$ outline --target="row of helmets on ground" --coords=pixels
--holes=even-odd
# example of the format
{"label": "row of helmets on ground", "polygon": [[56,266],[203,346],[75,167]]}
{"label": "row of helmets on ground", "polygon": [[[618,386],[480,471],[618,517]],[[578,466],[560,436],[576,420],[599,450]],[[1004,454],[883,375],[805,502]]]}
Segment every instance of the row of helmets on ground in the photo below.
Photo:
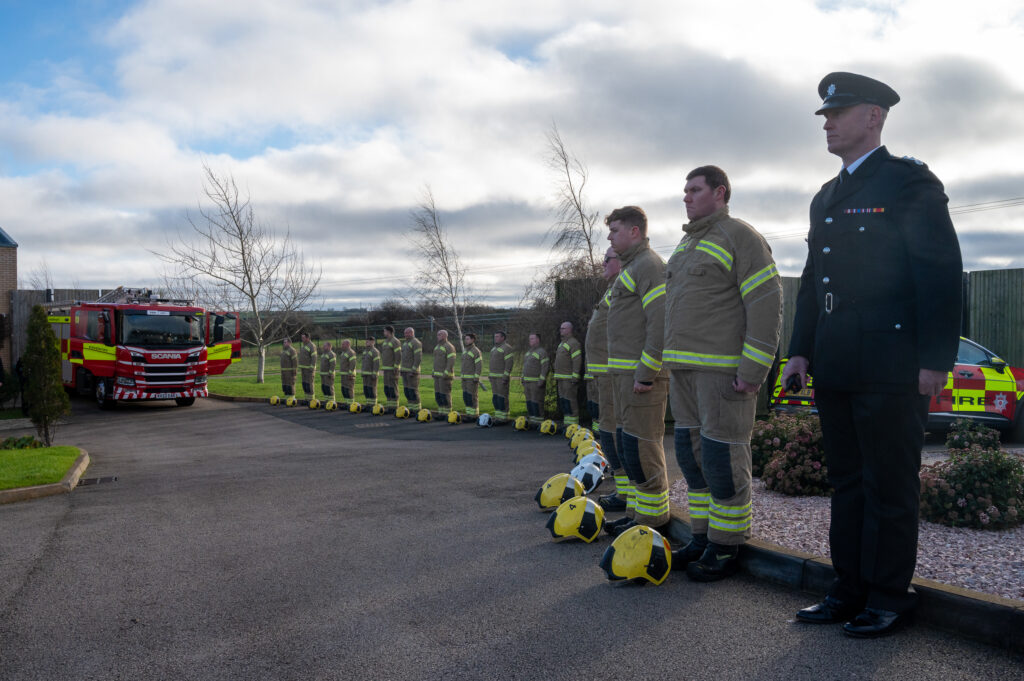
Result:
{"label": "row of helmets on ground", "polygon": [[[604,525],[604,509],[587,495],[597,490],[609,472],[609,463],[590,430],[571,424],[564,429],[573,455],[574,467],[567,473],[559,473],[548,479],[536,493],[535,498],[541,510],[551,513],[546,525],[554,541],[581,540],[589,544],[598,538]],[[671,569],[671,549],[667,539],[655,530],[645,525],[637,525],[621,533],[604,552],[599,564],[613,583],[650,582],[657,585],[665,581]]]}

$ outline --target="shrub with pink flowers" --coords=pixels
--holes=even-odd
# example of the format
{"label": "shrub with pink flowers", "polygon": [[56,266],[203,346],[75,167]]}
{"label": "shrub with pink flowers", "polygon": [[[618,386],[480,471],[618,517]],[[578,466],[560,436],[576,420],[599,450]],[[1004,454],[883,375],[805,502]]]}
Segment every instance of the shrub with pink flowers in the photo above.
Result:
{"label": "shrub with pink flowers", "polygon": [[816,415],[804,414],[776,414],[769,419],[755,424],[751,442],[754,476],[760,476],[767,489],[790,495],[806,495],[829,496],[832,491],[827,479],[827,472],[821,440],[820,421]]}
{"label": "shrub with pink flowers", "polygon": [[1024,522],[1024,461],[1019,457],[1000,450],[998,444],[998,434],[988,428],[956,422],[947,442],[951,459],[922,468],[921,476],[921,515],[923,519],[950,526],[998,530],[1017,526]]}

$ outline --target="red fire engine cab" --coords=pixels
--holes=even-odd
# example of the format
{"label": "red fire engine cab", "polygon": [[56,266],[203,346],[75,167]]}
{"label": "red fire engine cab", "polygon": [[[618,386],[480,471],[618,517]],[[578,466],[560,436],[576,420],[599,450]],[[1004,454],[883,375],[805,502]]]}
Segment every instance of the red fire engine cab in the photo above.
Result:
{"label": "red fire engine cab", "polygon": [[63,382],[66,388],[84,395],[92,394],[101,408],[111,408],[119,400],[175,400],[179,406],[191,406],[196,398],[208,396],[207,377],[223,373],[231,363],[240,359],[240,327],[238,314],[233,312],[208,312],[191,301],[156,299],[149,290],[119,288],[92,302],[56,303],[49,305],[49,320],[60,345]]}

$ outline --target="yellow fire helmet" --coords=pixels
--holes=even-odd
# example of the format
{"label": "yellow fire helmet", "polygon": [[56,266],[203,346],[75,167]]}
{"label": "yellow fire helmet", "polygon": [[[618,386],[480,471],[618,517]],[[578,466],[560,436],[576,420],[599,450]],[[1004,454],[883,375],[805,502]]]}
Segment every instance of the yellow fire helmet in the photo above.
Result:
{"label": "yellow fire helmet", "polygon": [[447,422],[450,424],[461,424],[461,419],[458,413],[454,411],[448,413]]}
{"label": "yellow fire helmet", "polygon": [[522,431],[527,430],[528,424],[528,419],[524,416],[520,416],[515,419],[514,426],[515,430]]}
{"label": "yellow fire helmet", "polygon": [[357,414],[363,412],[363,404],[356,402],[352,402],[349,406],[350,413]]}
{"label": "yellow fire helmet", "polygon": [[432,420],[432,415],[429,410],[424,408],[419,410],[417,414],[417,420],[420,422],[428,422]]}
{"label": "yellow fire helmet", "polygon": [[594,541],[599,535],[604,523],[604,510],[598,503],[583,496],[579,496],[563,502],[549,518],[546,525],[555,541],[562,541],[576,537],[587,543]]}
{"label": "yellow fire helmet", "polygon": [[573,458],[578,463],[583,457],[596,452],[602,452],[600,445],[591,439],[582,443],[579,447],[575,449]]}
{"label": "yellow fire helmet", "polygon": [[328,400],[324,405],[324,409],[327,411],[335,411],[337,408],[337,403],[333,400]]}
{"label": "yellow fire helmet", "polygon": [[636,525],[619,535],[606,550],[599,564],[606,572],[609,580],[616,581],[645,579],[656,585],[663,583],[671,570],[671,548],[667,540],[655,530],[645,525]]}
{"label": "yellow fire helmet", "polygon": [[403,405],[396,408],[395,417],[401,419],[408,418],[411,414],[410,410],[405,406]]}
{"label": "yellow fire helmet", "polygon": [[589,430],[585,429],[577,429],[577,430],[569,442],[570,447],[574,449],[578,448],[583,443],[587,441],[593,441],[593,437]]}
{"label": "yellow fire helmet", "polygon": [[308,402],[309,409],[315,410],[319,408],[320,404],[319,400],[315,398],[311,398]]}
{"label": "yellow fire helmet", "polygon": [[274,395],[269,398],[269,404],[272,405],[277,405],[281,402],[280,398],[276,395]]}
{"label": "yellow fire helmet", "polygon": [[290,396],[288,397],[287,397],[285,402],[286,406],[291,407],[295,406],[297,404],[297,400],[294,396]]}
{"label": "yellow fire helmet", "polygon": [[383,405],[378,404],[374,404],[371,411],[373,415],[377,416],[385,414],[385,409]]}
{"label": "yellow fire helmet", "polygon": [[549,435],[555,435],[557,432],[557,426],[554,421],[549,419],[542,422],[540,429],[541,433]]}
{"label": "yellow fire helmet", "polygon": [[566,438],[571,440],[576,433],[579,429],[578,425],[574,423],[569,425],[565,428],[564,434]]}
{"label": "yellow fire helmet", "polygon": [[542,510],[549,511],[556,509],[560,504],[572,498],[582,496],[584,493],[582,484],[567,473],[561,473],[553,476],[544,483],[535,495],[535,499]]}

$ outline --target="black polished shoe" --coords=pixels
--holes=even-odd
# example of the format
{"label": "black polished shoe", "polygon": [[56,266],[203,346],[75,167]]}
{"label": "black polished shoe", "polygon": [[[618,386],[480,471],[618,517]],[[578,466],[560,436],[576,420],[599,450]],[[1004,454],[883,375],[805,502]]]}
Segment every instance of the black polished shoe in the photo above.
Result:
{"label": "black polished shoe", "polygon": [[831,596],[826,596],[822,601],[797,612],[796,619],[802,622],[816,624],[833,624],[846,622],[852,619],[863,609],[859,606]]}
{"label": "black polished shoe", "polygon": [[671,551],[672,559],[671,567],[672,571],[686,571],[688,564],[700,559],[707,547],[706,543],[697,543],[692,540],[682,548]]}
{"label": "black polished shoe", "polygon": [[726,547],[709,544],[699,559],[688,564],[686,568],[687,575],[691,580],[701,582],[709,582],[721,580],[736,573],[739,567],[738,558],[738,549],[734,547]]}
{"label": "black polished shoe", "polygon": [[615,492],[610,494],[601,496],[598,499],[598,504],[607,512],[620,512],[626,510],[626,501]]}
{"label": "black polished shoe", "polygon": [[628,517],[624,517],[609,523],[605,523],[604,528],[609,535],[617,537],[618,536],[628,529],[639,524],[633,519]]}
{"label": "black polished shoe", "polygon": [[912,623],[914,611],[899,613],[875,608],[867,607],[848,622],[843,625],[844,634],[857,638],[875,638],[888,635]]}

